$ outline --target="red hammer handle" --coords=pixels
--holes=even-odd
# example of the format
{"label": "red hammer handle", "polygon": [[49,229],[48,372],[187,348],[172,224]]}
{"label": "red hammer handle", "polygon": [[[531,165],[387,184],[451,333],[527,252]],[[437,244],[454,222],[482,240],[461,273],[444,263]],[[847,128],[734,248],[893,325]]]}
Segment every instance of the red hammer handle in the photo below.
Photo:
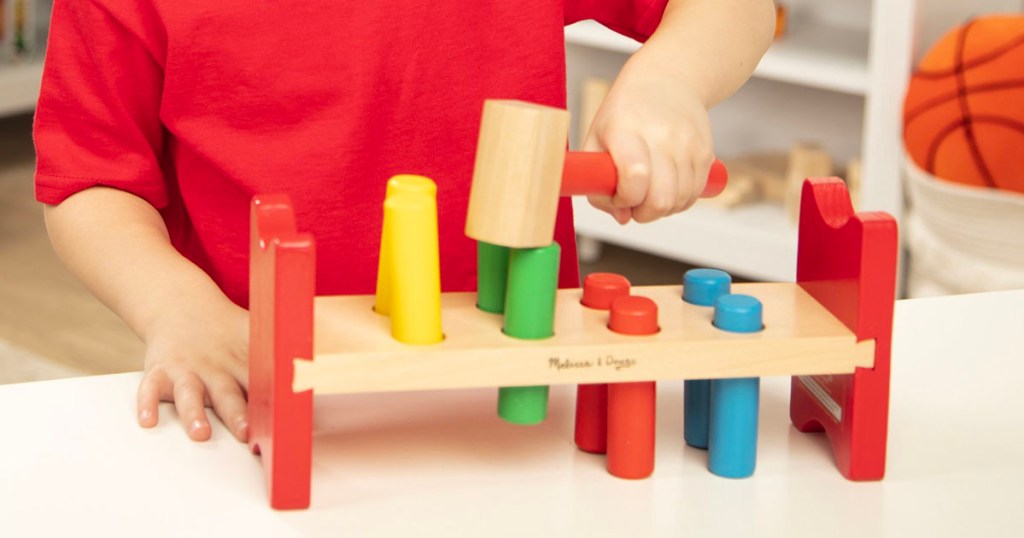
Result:
{"label": "red hammer handle", "polygon": [[[614,195],[617,184],[617,170],[609,152],[587,152],[569,151],[566,155],[560,194],[564,196],[599,194],[608,195]],[[715,159],[710,170],[706,185],[700,197],[709,198],[716,196],[724,190],[728,177],[728,173],[725,167],[719,160]]]}

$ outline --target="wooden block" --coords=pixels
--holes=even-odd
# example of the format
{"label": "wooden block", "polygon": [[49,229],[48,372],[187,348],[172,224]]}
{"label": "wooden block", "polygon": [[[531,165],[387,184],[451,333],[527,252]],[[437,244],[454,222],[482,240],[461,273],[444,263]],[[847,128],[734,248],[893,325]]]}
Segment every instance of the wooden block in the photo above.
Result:
{"label": "wooden block", "polygon": [[747,157],[746,161],[748,166],[755,171],[755,178],[759,185],[762,199],[769,202],[784,204],[786,188],[786,176],[789,160],[788,153],[772,153],[754,154]]}
{"label": "wooden block", "polygon": [[649,297],[658,304],[660,332],[652,336],[619,335],[607,329],[609,313],[580,306],[582,289],[559,290],[556,305],[554,337],[537,341],[519,340],[502,333],[502,316],[479,311],[472,292],[442,294],[442,308],[445,318],[445,341],[432,346],[410,346],[392,340],[387,319],[370,312],[374,296],[324,297],[316,298],[314,360],[295,360],[294,391],[313,389],[318,393],[347,393],[503,386],[520,386],[783,375],[848,373],[872,365],[873,341],[857,342],[851,331],[797,285],[792,283],[735,284],[732,291],[756,296],[764,304],[765,330],[755,334],[731,334],[713,327],[708,308],[683,303],[681,286],[634,287],[634,293]]}
{"label": "wooden block", "polygon": [[760,188],[760,192],[763,200],[783,205],[785,201],[786,185],[786,179],[784,174],[763,174],[758,177]]}
{"label": "wooden block", "polygon": [[855,212],[858,209],[860,200],[861,170],[861,160],[858,158],[853,158],[847,162],[845,180],[852,204]]}
{"label": "wooden block", "polygon": [[730,209],[744,204],[754,202],[760,199],[760,188],[753,175],[741,173],[731,170],[729,182],[725,188],[718,196],[706,199],[708,204],[718,206],[726,209]]}
{"label": "wooden block", "polygon": [[731,185],[740,177],[745,176],[754,182],[755,192],[746,196],[742,203],[764,201],[783,205],[785,198],[786,173],[789,158],[787,153],[755,153],[733,157],[725,161],[725,166],[729,169],[730,181],[723,195],[727,193]]}
{"label": "wooden block", "polygon": [[786,182],[785,205],[792,221],[797,222],[799,214],[800,201],[804,180],[808,178],[818,178],[829,177],[833,175],[833,164],[832,157],[822,148],[814,144],[802,143],[793,147],[790,152],[786,176]]}
{"label": "wooden block", "polygon": [[565,110],[518,101],[488,100],[484,105],[466,223],[466,236],[496,245],[519,248],[543,247],[552,242],[568,136],[569,114]]}

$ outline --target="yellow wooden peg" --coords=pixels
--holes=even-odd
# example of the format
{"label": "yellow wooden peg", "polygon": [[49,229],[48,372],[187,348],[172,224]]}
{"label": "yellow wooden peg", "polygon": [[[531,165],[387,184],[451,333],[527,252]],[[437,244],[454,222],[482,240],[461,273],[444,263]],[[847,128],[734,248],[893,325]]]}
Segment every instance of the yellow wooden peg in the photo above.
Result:
{"label": "yellow wooden peg", "polygon": [[383,243],[383,254],[385,258],[384,277],[389,284],[392,336],[398,341],[411,344],[432,344],[444,340],[441,325],[440,278],[436,198],[432,192],[394,192],[384,203],[386,233]]}
{"label": "yellow wooden peg", "polygon": [[[391,284],[389,276],[387,250],[385,246],[388,240],[388,220],[385,214],[382,229],[379,256],[375,302],[374,311],[383,315],[390,315],[391,307]],[[393,176],[386,185],[385,201],[396,194],[405,193],[421,193],[436,199],[436,184],[430,179],[423,176],[407,174]]]}

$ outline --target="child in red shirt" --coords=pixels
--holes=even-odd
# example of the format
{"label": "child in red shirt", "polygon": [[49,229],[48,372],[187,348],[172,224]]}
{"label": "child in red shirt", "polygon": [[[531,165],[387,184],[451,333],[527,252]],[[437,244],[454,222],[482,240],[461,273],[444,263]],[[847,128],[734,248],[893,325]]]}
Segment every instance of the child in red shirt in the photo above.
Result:
{"label": "child in red shirt", "polygon": [[[771,41],[773,20],[771,0],[670,0],[522,0],[515,2],[307,1],[287,4],[228,0],[217,2],[155,2],[151,0],[56,0],[54,7],[43,84],[35,121],[37,199],[46,204],[46,220],[55,249],[69,267],[146,342],[145,372],[138,394],[138,420],[144,427],[156,424],[158,401],[173,401],[192,439],[208,439],[212,430],[204,408],[209,405],[238,439],[246,439],[248,206],[254,193],[287,192],[294,201],[299,228],[317,237],[317,293],[323,294],[373,293],[385,182],[396,173],[424,174],[437,182],[443,289],[475,289],[475,245],[462,234],[482,103],[487,98],[519,99],[557,107],[566,106],[563,25],[590,18],[647,44],[626,64],[597,115],[584,149],[610,151],[621,175],[616,197],[591,200],[621,222],[647,222],[688,208],[701,190],[713,157],[706,109],[741,86]],[[570,207],[562,202],[555,233],[564,253],[562,286],[579,283]]]}

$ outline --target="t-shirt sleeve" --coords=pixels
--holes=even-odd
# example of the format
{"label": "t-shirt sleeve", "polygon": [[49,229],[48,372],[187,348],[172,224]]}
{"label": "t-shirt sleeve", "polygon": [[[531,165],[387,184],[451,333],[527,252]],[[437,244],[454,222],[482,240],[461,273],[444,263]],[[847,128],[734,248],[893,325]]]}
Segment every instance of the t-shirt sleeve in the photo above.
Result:
{"label": "t-shirt sleeve", "polygon": [[583,20],[593,19],[612,30],[641,42],[645,41],[655,30],[660,22],[668,0],[623,0],[619,1],[605,0],[566,0],[565,7],[565,24],[568,25]]}
{"label": "t-shirt sleeve", "polygon": [[84,0],[55,0],[41,89],[34,122],[34,138],[37,154],[36,199],[47,204],[57,204],[73,194],[94,186],[108,186],[135,194],[158,208],[166,207],[168,196],[161,163],[164,135],[159,115],[163,77],[161,53],[155,44],[159,38],[159,28],[145,23],[140,7],[144,2],[121,2],[133,5],[134,9],[121,8],[116,1]]}

